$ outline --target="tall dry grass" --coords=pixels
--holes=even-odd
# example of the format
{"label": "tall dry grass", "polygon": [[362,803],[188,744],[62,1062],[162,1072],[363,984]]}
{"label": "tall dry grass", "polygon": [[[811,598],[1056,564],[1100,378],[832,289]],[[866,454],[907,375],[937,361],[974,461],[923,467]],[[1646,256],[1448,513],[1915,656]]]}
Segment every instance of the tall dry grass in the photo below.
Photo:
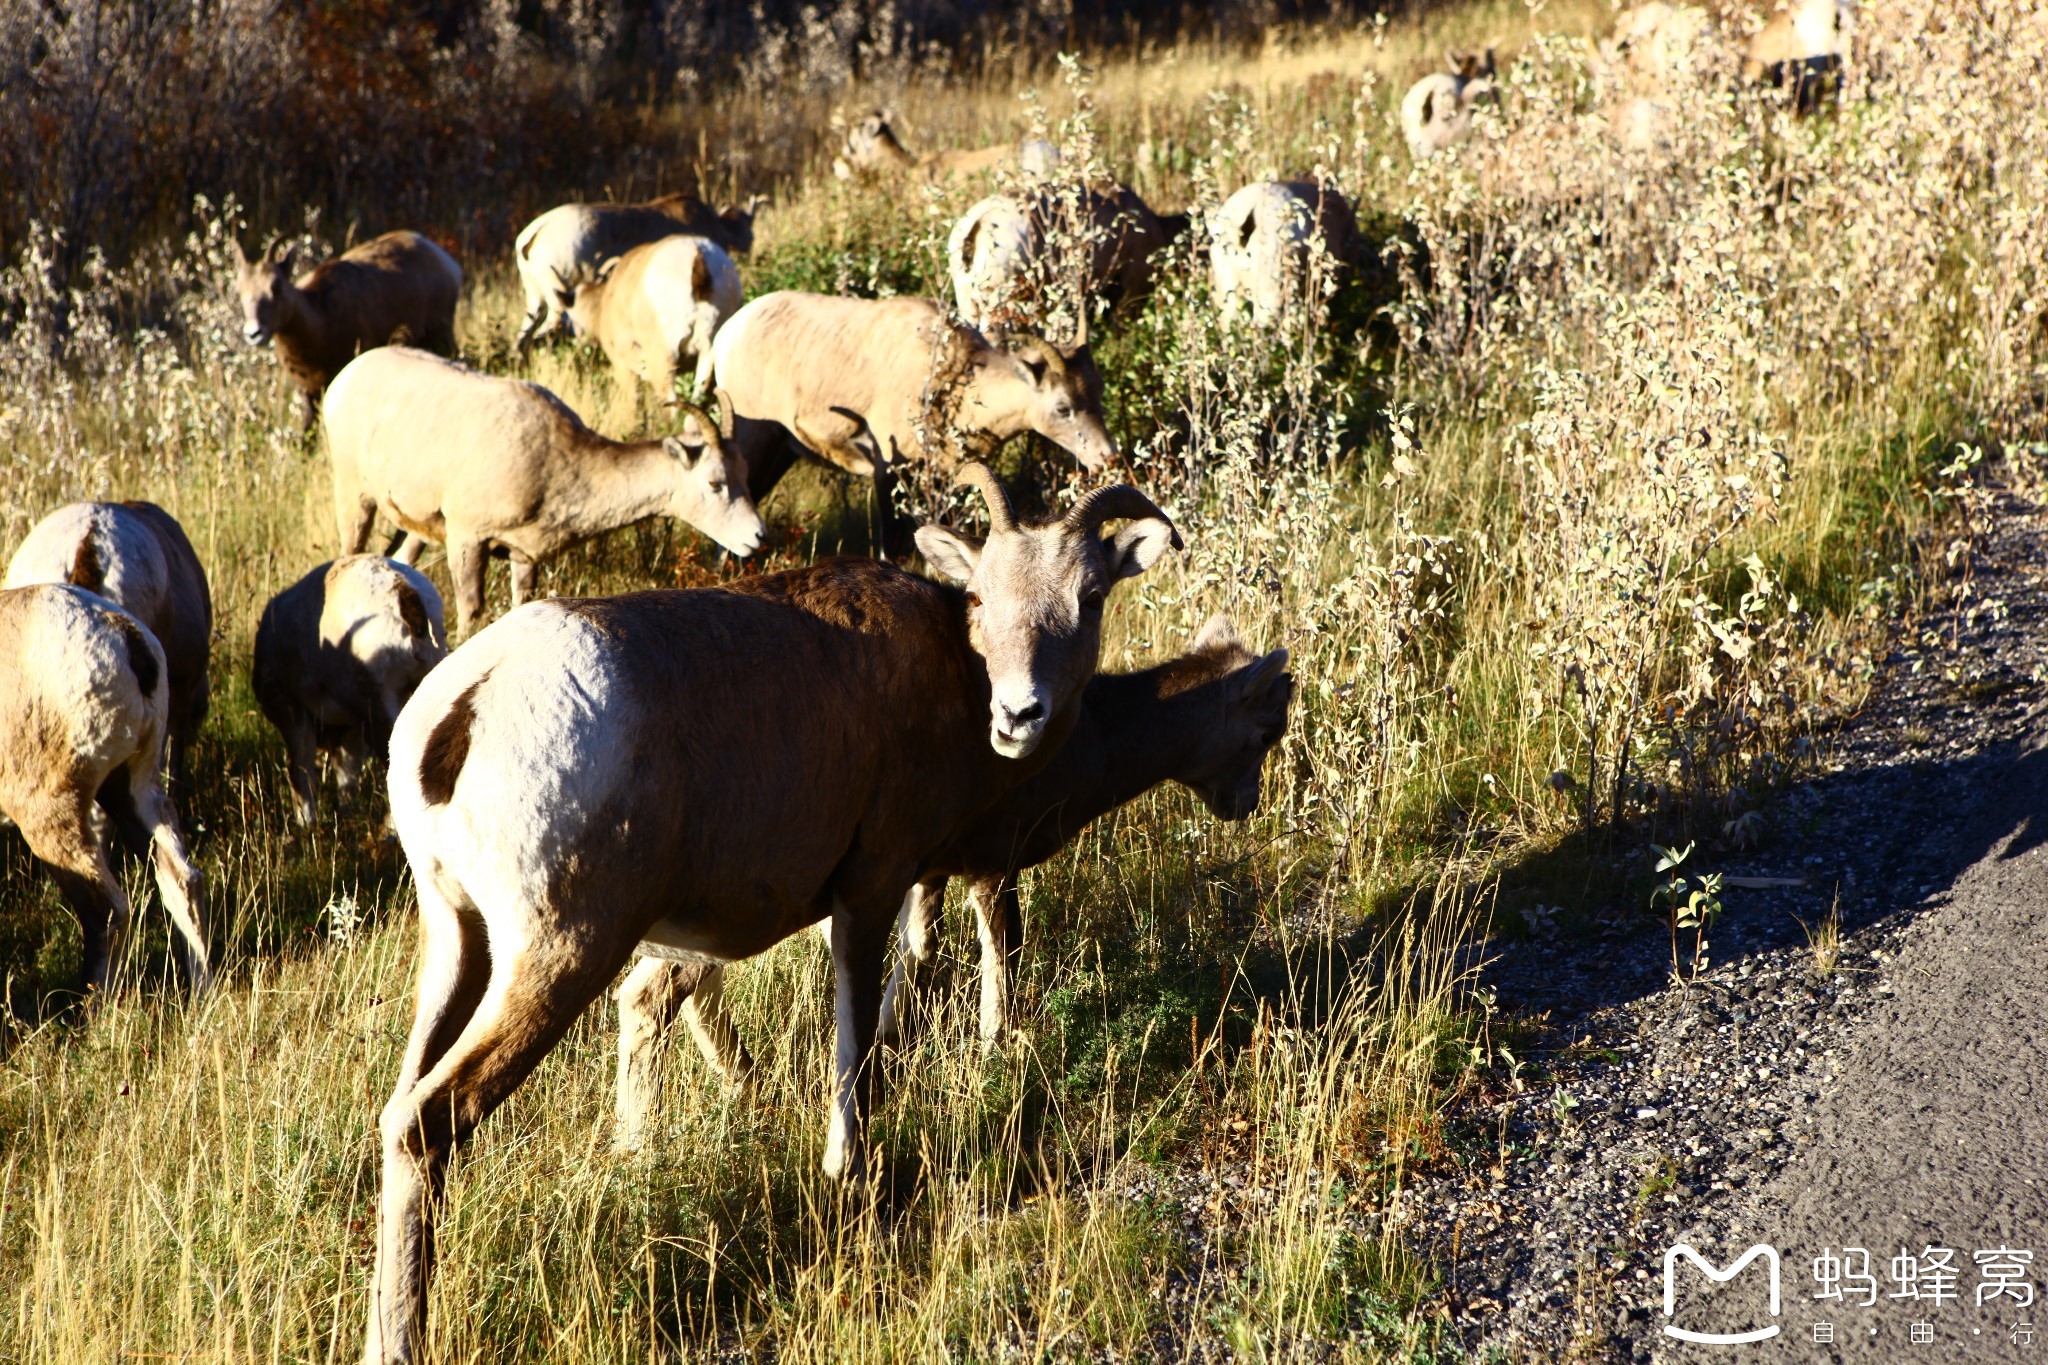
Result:
{"label": "tall dry grass", "polygon": [[[991,1060],[975,1051],[965,970],[947,977],[942,1020],[894,1068],[876,1132],[887,1180],[878,1205],[844,1204],[814,1173],[824,1110],[829,972],[808,936],[735,973],[734,1005],[763,1069],[757,1102],[725,1102],[682,1047],[650,1158],[608,1154],[610,1019],[594,1011],[456,1163],[433,1307],[442,1359],[1057,1357],[1232,1352],[1264,1359],[1434,1357],[1444,1350],[1433,1268],[1400,1241],[1409,1172],[1466,1160],[1444,1110],[1488,1056],[1485,1004],[1461,987],[1462,946],[1530,895],[1579,918],[1648,899],[1613,867],[1645,840],[1700,837],[1704,860],[1746,837],[1868,680],[1871,645],[1934,587],[1943,559],[1927,532],[1980,448],[2041,435],[2045,30],[2031,6],[1903,0],[1870,11],[1840,108],[1809,121],[1729,82],[1737,23],[1712,28],[1647,145],[1616,137],[1633,85],[1586,42],[1604,8],[1471,5],[1388,25],[1276,35],[1256,51],[1189,42],[1017,88],[923,73],[842,88],[844,109],[889,103],[918,147],[1044,130],[1130,179],[1157,207],[1207,209],[1250,177],[1321,175],[1350,194],[1380,252],[1347,272],[1319,260],[1305,304],[1269,335],[1217,320],[1198,236],[1179,245],[1150,304],[1097,327],[1112,420],[1139,481],[1175,511],[1190,552],[1117,596],[1104,665],[1138,667],[1177,650],[1211,611],[1230,611],[1253,643],[1293,649],[1297,708],[1257,818],[1223,827],[1168,790],[1104,821],[1030,879],[1019,1041]],[[66,497],[151,496],[184,520],[213,576],[220,616],[215,707],[185,806],[215,891],[224,984],[196,1008],[165,986],[161,930],[147,929],[126,992],[87,1029],[27,1023],[0,1071],[0,1279],[18,1287],[0,1351],[19,1360],[338,1358],[354,1351],[369,1250],[376,1112],[404,1039],[412,954],[405,870],[359,810],[302,839],[290,831],[280,752],[245,683],[255,613],[332,546],[324,470],[267,358],[240,349],[222,292],[239,206],[200,205],[190,236],[85,272],[55,301],[38,236],[0,279],[11,330],[0,344],[0,544]],[[764,215],[747,286],[942,293],[944,228],[987,185],[838,184],[816,162]],[[504,263],[473,260],[459,331],[472,361],[540,379],[614,435],[663,425],[657,399],[569,346],[513,360],[518,291]],[[1504,47],[1503,103],[1457,155],[1410,169],[1390,119],[1393,99],[1447,41]],[[15,838],[0,843],[0,942],[17,1019],[76,968],[76,929]],[[722,569],[687,530],[650,526],[581,549],[541,575],[561,594],[714,581]],[[864,489],[808,471],[769,504],[777,565],[862,541]],[[1063,455],[1020,446],[1006,467],[1056,488],[1072,476]],[[34,319],[62,305],[71,340],[53,355]]]}

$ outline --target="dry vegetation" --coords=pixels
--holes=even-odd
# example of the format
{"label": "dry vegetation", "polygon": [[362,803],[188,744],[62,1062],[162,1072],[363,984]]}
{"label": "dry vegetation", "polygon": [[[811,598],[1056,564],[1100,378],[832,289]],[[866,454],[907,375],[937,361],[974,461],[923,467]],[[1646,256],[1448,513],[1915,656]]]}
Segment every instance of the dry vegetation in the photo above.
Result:
{"label": "dry vegetation", "polygon": [[[1248,178],[1328,176],[1354,199],[1376,256],[1277,333],[1258,337],[1214,322],[1199,233],[1150,305],[1098,333],[1112,420],[1141,484],[1177,513],[1191,551],[1112,605],[1105,667],[1142,666],[1180,648],[1211,611],[1230,611],[1255,646],[1294,649],[1295,719],[1254,820],[1222,827],[1176,790],[1139,800],[1030,879],[1020,1039],[988,1061],[975,1049],[969,971],[954,973],[945,1019],[895,1069],[877,1127],[887,1198],[850,1211],[815,1174],[829,1051],[829,968],[809,935],[736,972],[732,999],[762,1069],[753,1103],[725,1102],[681,1040],[651,1156],[608,1154],[611,1022],[596,1010],[457,1161],[432,1319],[439,1359],[584,1361],[773,1352],[784,1361],[929,1356],[1434,1358],[1445,1351],[1436,1276],[1400,1247],[1400,1191],[1411,1166],[1466,1161],[1451,1108],[1494,1065],[1483,1002],[1460,990],[1458,950],[1504,909],[1563,903],[1567,920],[1649,904],[1648,842],[1734,846],[1868,683],[1871,645],[1936,582],[1976,452],[2041,437],[2048,258],[2048,25],[2033,0],[1884,0],[1869,7],[1839,109],[1807,121],[1732,85],[1734,15],[1674,90],[1665,145],[1624,153],[1585,41],[1609,16],[1590,4],[1476,5],[1382,25],[1275,32],[1262,48],[1186,43],[1080,64],[956,76],[906,58],[821,82],[845,112],[886,102],[919,146],[989,142],[1042,126],[1083,167],[1117,170],[1157,208],[1211,207]],[[0,1357],[29,1361],[336,1359],[355,1353],[374,1212],[375,1120],[410,1022],[411,896],[401,861],[359,812],[296,836],[280,748],[247,689],[252,629],[267,598],[332,550],[325,467],[268,355],[242,350],[223,290],[241,206],[199,202],[189,226],[112,267],[24,226],[0,290],[0,547],[64,498],[149,496],[180,516],[211,572],[219,616],[214,709],[182,807],[214,889],[223,984],[197,1007],[166,987],[161,922],[145,930],[126,993],[83,1030],[44,1015],[38,997],[76,971],[76,928],[14,835],[0,837],[0,946],[16,1028],[0,1076]],[[749,294],[785,286],[944,295],[944,229],[982,190],[838,184],[826,172],[825,113],[795,53],[756,65],[717,117],[765,147],[806,116],[744,272]],[[1447,41],[1502,47],[1502,104],[1461,152],[1410,171],[1390,110]],[[723,569],[686,529],[648,526],[585,548],[541,573],[557,594],[711,582]],[[864,489],[809,472],[769,502],[777,565],[862,540]],[[602,362],[563,345],[525,367],[615,437],[671,420]],[[461,346],[472,362],[511,372],[519,287],[500,252],[468,258]],[[702,177],[713,194],[762,187],[739,155]],[[1056,485],[1072,462],[1017,448],[1009,467]]]}

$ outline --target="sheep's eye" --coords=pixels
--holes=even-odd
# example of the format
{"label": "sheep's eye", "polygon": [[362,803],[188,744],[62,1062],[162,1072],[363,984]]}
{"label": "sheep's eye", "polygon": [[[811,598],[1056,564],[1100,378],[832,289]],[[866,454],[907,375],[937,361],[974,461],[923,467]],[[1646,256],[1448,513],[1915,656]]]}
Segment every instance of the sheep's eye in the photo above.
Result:
{"label": "sheep's eye", "polygon": [[711,492],[715,495],[721,495],[728,489],[725,480],[712,480],[709,486]]}
{"label": "sheep's eye", "polygon": [[970,591],[966,593],[966,600],[967,606],[970,612],[979,610],[983,604],[977,593]]}
{"label": "sheep's eye", "polygon": [[1061,404],[1057,410],[1057,415],[1063,419],[1068,419],[1072,418],[1074,414],[1074,410],[1070,404]]}
{"label": "sheep's eye", "polygon": [[1104,593],[1098,589],[1086,593],[1081,600],[1083,608],[1090,611],[1100,611],[1104,604]]}

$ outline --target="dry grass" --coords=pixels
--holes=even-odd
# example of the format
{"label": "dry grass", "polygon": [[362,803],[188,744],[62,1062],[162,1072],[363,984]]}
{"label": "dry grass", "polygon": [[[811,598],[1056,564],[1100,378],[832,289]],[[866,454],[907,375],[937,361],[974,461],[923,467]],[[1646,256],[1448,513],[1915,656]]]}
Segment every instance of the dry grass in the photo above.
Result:
{"label": "dry grass", "polygon": [[[439,1359],[1125,1357],[1226,1346],[1258,1359],[1434,1357],[1442,1348],[1432,1277],[1388,1219],[1413,1164],[1461,1161],[1443,1111],[1487,1053],[1483,1011],[1457,988],[1458,946],[1522,894],[1594,912],[1619,850],[1699,836],[1704,865],[1868,680],[1868,642],[1928,589],[1916,547],[1931,517],[1954,517],[1953,446],[2038,434],[2047,156],[2039,44],[2001,5],[1902,0],[1873,16],[1842,110],[1808,123],[1727,90],[1725,48],[1673,95],[1682,116],[1661,151],[1620,152],[1575,33],[1601,22],[1602,5],[1442,8],[1424,25],[1280,36],[1252,55],[1183,44],[1019,93],[910,76],[842,102],[895,105],[916,149],[1015,135],[1037,121],[1168,208],[1211,205],[1248,177],[1323,171],[1355,198],[1375,239],[1399,246],[1264,338],[1216,323],[1202,270],[1174,267],[1150,307],[1107,328],[1098,354],[1138,480],[1176,510],[1191,552],[1117,596],[1104,664],[1138,667],[1178,648],[1211,611],[1231,611],[1252,643],[1294,649],[1297,711],[1257,818],[1220,827],[1175,790],[1141,799],[1032,877],[1020,1041],[987,1062],[975,1053],[963,971],[939,1027],[895,1068],[876,1130],[888,1181],[879,1207],[844,1206],[815,1174],[826,1092],[829,972],[808,935],[736,973],[734,1003],[763,1071],[757,1102],[730,1105],[683,1054],[649,1159],[609,1155],[610,1019],[595,1011],[457,1161],[433,1306]],[[150,496],[182,518],[211,570],[220,616],[215,708],[185,806],[214,888],[223,985],[197,1008],[163,987],[161,930],[146,933],[129,991],[87,1029],[29,1025],[0,1067],[0,1280],[17,1287],[0,1354],[25,1361],[343,1359],[358,1339],[375,1175],[373,1122],[409,1022],[410,895],[401,863],[356,811],[303,840],[290,833],[280,747],[248,695],[249,642],[263,601],[333,549],[324,465],[267,358],[242,352],[218,293],[228,246],[210,206],[194,234],[81,291],[62,363],[32,345],[41,273],[29,259],[0,279],[14,334],[0,344],[0,544],[66,497]],[[831,182],[821,160],[763,219],[747,286],[938,292],[943,228],[984,186],[935,193]],[[1516,48],[1501,112],[1462,153],[1411,173],[1389,118],[1397,92],[1445,43]],[[74,926],[13,837],[0,842],[0,945],[18,1018],[76,967]],[[541,575],[560,594],[713,581],[722,571],[688,530],[645,526],[576,552]],[[810,472],[770,502],[777,565],[860,540],[862,489]],[[653,399],[568,347],[525,367],[613,435],[662,425]],[[459,332],[471,360],[504,371],[518,299],[508,266],[474,261]],[[773,92],[755,91],[729,112],[774,127]],[[1059,483],[1064,458],[1019,450],[1012,464]]]}

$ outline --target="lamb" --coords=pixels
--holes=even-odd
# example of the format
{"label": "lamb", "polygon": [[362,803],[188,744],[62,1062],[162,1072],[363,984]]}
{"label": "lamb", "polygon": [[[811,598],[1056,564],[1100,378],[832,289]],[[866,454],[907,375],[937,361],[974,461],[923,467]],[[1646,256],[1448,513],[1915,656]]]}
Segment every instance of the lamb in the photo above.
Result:
{"label": "lamb", "polygon": [[1478,102],[1494,95],[1495,86],[1495,63],[1493,50],[1489,47],[1482,58],[1467,54],[1447,53],[1448,72],[1434,72],[1411,85],[1402,102],[1400,115],[1403,132],[1413,159],[1419,162],[1468,139],[1472,128],[1472,111]]}
{"label": "lamb", "polygon": [[259,619],[254,646],[252,687],[260,707],[285,740],[299,825],[310,828],[316,814],[319,752],[335,753],[343,795],[353,797],[365,759],[386,757],[391,728],[403,704],[447,651],[442,601],[432,582],[408,564],[360,553],[320,565],[270,600]]}
{"label": "lamb", "polygon": [[130,614],[150,631],[166,655],[169,691],[166,724],[169,736],[169,767],[174,783],[184,781],[187,757],[210,708],[209,666],[213,621],[208,578],[178,521],[152,502],[132,501],[121,503],[73,503],[57,509],[37,524],[11,558],[0,588],[66,583],[94,592]]}
{"label": "lamb", "polygon": [[719,330],[713,344],[715,381],[722,411],[734,415],[735,441],[746,460],[756,500],[763,499],[792,461],[785,432],[805,451],[886,486],[895,463],[918,459],[949,470],[965,455],[984,460],[1011,437],[1031,429],[1070,452],[1091,472],[1104,468],[1117,454],[1101,416],[1101,383],[1083,332],[1072,346],[1060,348],[1028,335],[1003,348],[991,345],[977,330],[948,321],[939,305],[915,297],[871,301],[782,290],[748,302]]}
{"label": "lamb", "polygon": [[141,623],[102,597],[72,585],[36,584],[0,590],[0,816],[18,825],[32,853],[50,869],[81,925],[86,1002],[105,997],[112,963],[131,917],[131,906],[107,854],[105,824],[137,856],[149,856],[164,906],[175,927],[194,993],[202,996],[212,982],[204,925],[204,879],[187,857],[174,805],[159,781],[170,705],[164,651]]}
{"label": "lamb", "polygon": [[1030,193],[993,195],[971,206],[948,234],[948,266],[959,313],[972,325],[987,330],[1035,310],[1028,297],[1047,282],[1037,278],[1050,240],[1085,237],[1088,251],[1080,285],[1090,298],[1102,298],[1118,308],[1148,299],[1155,283],[1157,257],[1189,224],[1186,214],[1158,216],[1129,187],[1107,184],[1078,191],[1047,186]]}
{"label": "lamb", "polygon": [[1790,91],[1796,110],[1810,114],[1838,89],[1843,61],[1853,38],[1856,8],[1853,0],[1795,0],[1791,7],[1776,14],[1752,39],[1743,62],[1743,79],[1750,83],[1765,82]]}
{"label": "lamb", "polygon": [[639,950],[716,964],[754,955],[829,916],[836,955],[837,1077],[825,1172],[848,1181],[861,1174],[884,953],[897,910],[930,853],[947,846],[963,823],[1056,755],[1099,657],[1103,598],[1116,581],[1146,571],[1179,536],[1159,509],[1129,485],[1098,489],[1046,524],[1019,524],[985,466],[962,469],[990,502],[991,533],[984,542],[935,525],[917,533],[926,560],[964,590],[869,559],[837,559],[716,589],[534,603],[497,621],[426,677],[392,734],[390,786],[394,819],[418,887],[422,950],[416,1018],[395,1091],[381,1117],[382,1179],[365,1361],[411,1361],[421,1347],[431,1224],[451,1150],[504,1101]]}
{"label": "lamb", "polygon": [[692,399],[701,399],[710,381],[713,361],[712,342],[716,330],[742,305],[739,274],[729,255],[709,238],[678,234],[636,247],[604,264],[596,278],[576,288],[569,315],[577,333],[595,339],[615,367],[631,371],[665,395],[671,392],[681,362],[694,363]]}
{"label": "lamb", "polygon": [[302,394],[306,429],[315,425],[320,397],[339,372],[360,352],[398,341],[445,353],[455,349],[454,314],[463,279],[462,269],[446,251],[417,232],[395,231],[368,241],[292,280],[293,251],[278,252],[282,238],[274,239],[253,262],[234,244],[239,264],[237,286],[244,317],[244,336],[253,347],[274,344],[282,366]]}
{"label": "lamb", "polygon": [[1328,260],[1340,265],[1356,256],[1358,234],[1352,208],[1339,191],[1313,182],[1256,182],[1237,191],[1209,218],[1211,266],[1218,298],[1225,309],[1248,303],[1255,325],[1267,326],[1279,320],[1310,285],[1312,244],[1319,241]]}
{"label": "lamb", "polygon": [[916,157],[906,152],[883,111],[874,111],[849,128],[840,153],[831,164],[834,176],[844,181],[863,176],[905,175],[933,184],[995,171],[1014,164],[1028,175],[1044,175],[1061,159],[1057,147],[1043,139],[1028,139],[1016,146],[996,145],[978,149],[944,149]]}
{"label": "lamb", "polygon": [[[984,1047],[993,1045],[1007,1027],[1022,926],[1016,874],[1057,854],[1095,820],[1167,780],[1186,784],[1219,819],[1242,820],[1258,808],[1263,763],[1284,733],[1293,687],[1285,649],[1261,657],[1247,648],[1226,616],[1205,623],[1188,654],[1156,668],[1128,675],[1098,675],[1088,683],[1073,732],[1049,764],[971,822],[966,832],[928,862],[900,917],[898,958],[881,1007],[878,1040],[901,1045],[909,1028],[908,1002],[921,970],[936,956],[938,919],[949,875],[966,876],[981,935],[981,1031]],[[655,1045],[675,1014],[682,1012],[708,1062],[737,1089],[746,1086],[753,1066],[722,1006],[722,967],[648,956],[636,965],[618,990],[621,1023],[616,1141],[623,1148],[639,1147],[656,1093]]]}
{"label": "lamb", "polygon": [[521,230],[515,241],[515,262],[525,295],[525,315],[516,345],[523,352],[540,334],[560,330],[568,321],[576,287],[594,278],[603,263],[638,246],[678,234],[709,239],[730,254],[744,255],[752,250],[754,217],[762,200],[758,195],[741,208],[714,209],[692,196],[671,193],[644,204],[571,203],[544,212]]}
{"label": "lamb", "polygon": [[484,610],[485,555],[498,552],[510,557],[513,605],[526,600],[537,565],[577,543],[661,514],[687,522],[738,556],[750,555],[764,540],[765,528],[748,494],[745,466],[730,454],[717,427],[699,410],[685,406],[682,434],[657,441],[616,442],[594,433],[555,395],[536,384],[492,377],[416,350],[394,347],[367,353],[347,367],[331,389],[324,422],[333,469],[337,522],[343,554],[364,550],[379,510],[413,537],[400,558],[416,557],[420,538],[446,543],[456,596],[459,635],[466,639]]}

